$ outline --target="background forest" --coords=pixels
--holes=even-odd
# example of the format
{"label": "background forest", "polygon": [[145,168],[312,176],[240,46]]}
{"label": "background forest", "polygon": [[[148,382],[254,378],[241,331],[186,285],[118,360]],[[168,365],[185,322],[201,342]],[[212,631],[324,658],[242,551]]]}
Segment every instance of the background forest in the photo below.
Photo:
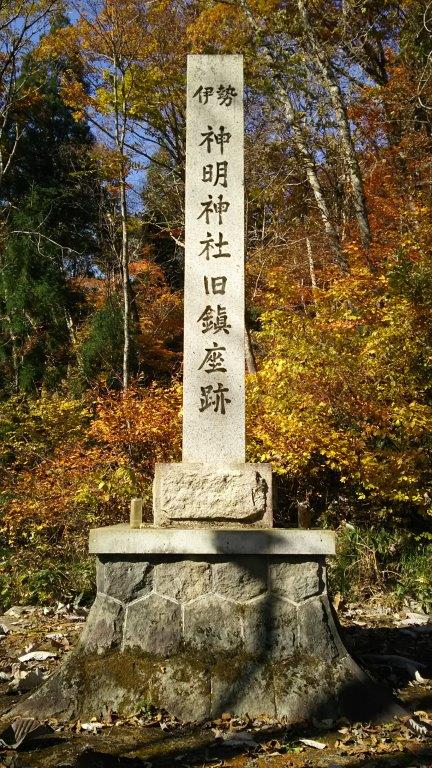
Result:
{"label": "background forest", "polygon": [[150,520],[153,462],[180,459],[186,54],[191,53],[244,53],[246,86],[247,318],[248,459],[271,462],[279,481],[279,526],[296,525],[298,508],[311,510],[312,524],[338,528],[340,553],[333,571],[333,589],[359,597],[381,590],[425,604],[431,603],[432,413],[432,5],[424,0],[87,0],[81,4],[55,0],[4,0],[0,5],[0,400],[1,436],[0,603],[35,602],[91,590],[92,565],[86,554],[88,528],[127,519],[130,496],[143,495]]}

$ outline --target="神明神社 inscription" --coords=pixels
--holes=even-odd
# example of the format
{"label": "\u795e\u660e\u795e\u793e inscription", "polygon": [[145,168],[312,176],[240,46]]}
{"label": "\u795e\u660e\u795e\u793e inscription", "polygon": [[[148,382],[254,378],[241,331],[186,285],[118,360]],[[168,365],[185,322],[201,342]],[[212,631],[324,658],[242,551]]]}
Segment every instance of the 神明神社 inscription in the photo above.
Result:
{"label": "\u795e\u660e\u795e\u793e inscription", "polygon": [[185,267],[183,462],[212,464],[245,462],[244,339],[244,182],[243,159],[243,56],[188,56],[187,97]]}

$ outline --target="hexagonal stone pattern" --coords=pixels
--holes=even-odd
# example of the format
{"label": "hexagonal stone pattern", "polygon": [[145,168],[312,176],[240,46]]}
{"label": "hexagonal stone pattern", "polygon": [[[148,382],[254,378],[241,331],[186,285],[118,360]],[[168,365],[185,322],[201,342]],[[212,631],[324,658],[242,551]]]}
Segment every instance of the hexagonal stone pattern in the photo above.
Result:
{"label": "hexagonal stone pattern", "polygon": [[299,647],[303,650],[325,661],[334,659],[339,655],[339,651],[336,645],[333,633],[333,629],[336,633],[332,618],[328,614],[321,599],[319,598],[310,601],[298,607],[299,615]]}
{"label": "hexagonal stone pattern", "polygon": [[79,646],[85,652],[95,652],[99,654],[111,649],[119,646],[121,642],[124,614],[124,607],[119,603],[107,596],[98,594],[89,613],[84,629],[81,635]]}
{"label": "hexagonal stone pattern", "polygon": [[244,646],[247,653],[264,657],[275,661],[280,660],[292,655],[297,645],[297,607],[269,593],[243,606],[244,616],[243,620],[244,628]]}
{"label": "hexagonal stone pattern", "polygon": [[181,609],[179,605],[156,594],[150,595],[128,606],[126,612],[123,644],[123,648],[138,648],[146,653],[162,656],[168,656],[178,651],[181,641]]}
{"label": "hexagonal stone pattern", "polygon": [[159,564],[155,567],[154,582],[154,588],[157,593],[174,599],[180,602],[186,602],[207,593],[211,590],[211,571],[208,563],[191,560],[178,560]]}
{"label": "hexagonal stone pattern", "polygon": [[323,590],[323,584],[320,564],[316,561],[290,562],[281,559],[270,562],[270,587],[272,592],[295,602],[299,602],[319,593]]}
{"label": "hexagonal stone pattern", "polygon": [[148,562],[113,556],[103,564],[103,570],[98,579],[100,586],[98,585],[99,590],[123,602],[129,602],[144,596],[152,591],[152,574],[153,566]]}
{"label": "hexagonal stone pattern", "polygon": [[240,618],[240,608],[215,595],[209,594],[189,603],[184,606],[184,642],[193,649],[209,652],[232,652],[240,649],[242,645]]}
{"label": "hexagonal stone pattern", "polygon": [[214,563],[212,568],[213,574],[213,586],[215,593],[219,594],[226,598],[240,602],[244,602],[258,596],[267,590],[267,559],[263,558],[243,556],[224,562],[220,562]]}

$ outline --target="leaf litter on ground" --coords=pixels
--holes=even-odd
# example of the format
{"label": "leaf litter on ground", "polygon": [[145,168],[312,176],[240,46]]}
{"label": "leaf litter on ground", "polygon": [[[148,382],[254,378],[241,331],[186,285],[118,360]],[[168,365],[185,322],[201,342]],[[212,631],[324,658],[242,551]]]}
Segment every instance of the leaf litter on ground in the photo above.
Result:
{"label": "leaf litter on ground", "polygon": [[[202,729],[218,728],[225,737],[219,740],[220,747],[232,747],[236,757],[225,757],[224,764],[244,768],[242,756],[253,755],[253,761],[272,757],[279,768],[278,755],[283,756],[284,766],[318,765],[320,750],[302,743],[299,739],[304,737],[314,741],[314,734],[327,743],[325,766],[332,764],[341,768],[337,758],[373,760],[375,756],[388,754],[395,767],[404,753],[403,765],[407,765],[407,755],[428,747],[432,720],[432,713],[419,697],[418,692],[429,694],[431,680],[427,678],[431,658],[429,649],[432,627],[427,616],[422,617],[423,624],[418,623],[398,628],[398,624],[406,618],[408,612],[400,611],[399,616],[374,604],[346,608],[356,620],[366,621],[367,629],[354,627],[351,620],[341,608],[343,622],[348,625],[349,636],[360,639],[362,643],[359,655],[375,655],[374,670],[383,669],[382,679],[389,678],[384,656],[400,656],[421,671],[424,682],[411,680],[408,684],[416,694],[416,710],[411,718],[376,726],[351,724],[346,721],[313,721],[313,728],[307,726],[291,728],[273,718],[236,718],[226,711],[218,719],[203,725]],[[83,610],[79,623],[75,617],[82,613],[80,608],[76,611],[71,603],[58,606],[21,611],[18,605],[14,616],[5,617],[5,624],[11,630],[0,642],[1,685],[15,676],[23,681],[27,675],[35,673],[39,684],[61,661],[64,652],[73,646],[78,637],[85,615]],[[121,719],[115,712],[109,712],[102,720],[99,712],[85,723],[65,723],[50,719],[51,727],[66,734],[71,731],[77,736],[101,736],[109,727],[139,729],[151,727],[161,728],[167,735],[177,730],[187,734],[189,725],[180,723],[162,711],[143,709],[130,717]],[[40,663],[35,660],[19,663],[15,661],[24,647],[27,653],[55,650],[58,658],[48,658]],[[380,631],[379,638],[384,637],[380,645],[373,633],[376,626]],[[235,734],[239,734],[245,743],[241,746]],[[395,664],[391,672],[399,674]],[[419,768],[419,760],[413,760]],[[322,739],[323,730],[327,735]]]}
{"label": "leaf litter on ground", "polygon": [[16,750],[26,742],[31,741],[38,737],[50,735],[54,733],[53,729],[48,725],[33,718],[18,718],[2,732],[0,736],[0,745],[5,748]]}

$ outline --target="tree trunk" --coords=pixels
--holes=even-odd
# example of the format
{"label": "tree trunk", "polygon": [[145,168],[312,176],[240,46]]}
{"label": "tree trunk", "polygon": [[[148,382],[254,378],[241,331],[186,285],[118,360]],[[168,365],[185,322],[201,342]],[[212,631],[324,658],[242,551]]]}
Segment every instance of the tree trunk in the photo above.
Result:
{"label": "tree trunk", "polygon": [[329,93],[340,135],[343,157],[347,168],[351,186],[355,213],[359,229],[362,244],[365,249],[369,248],[371,240],[371,235],[368,217],[362,176],[353,141],[343,96],[339,84],[326,55],[320,48],[307,12],[304,0],[297,0],[298,6],[311,51],[314,55],[322,76],[324,84],[327,88]]}
{"label": "tree trunk", "polygon": [[313,296],[317,288],[316,278],[313,257],[312,250],[310,241],[309,236],[306,236],[306,246],[308,258],[309,269],[311,284],[312,292]]}
{"label": "tree trunk", "polygon": [[257,373],[257,368],[255,355],[253,350],[250,331],[249,326],[246,319],[245,326],[245,353],[246,369],[248,373],[255,374]]}
{"label": "tree trunk", "polygon": [[126,391],[129,385],[130,332],[131,326],[131,311],[129,265],[129,242],[127,224],[128,214],[126,192],[126,176],[125,147],[127,115],[127,107],[124,80],[124,73],[121,69],[116,53],[113,54],[114,77],[114,84],[115,139],[116,147],[121,157],[120,168],[120,190],[119,194],[121,229],[120,269],[122,280],[123,308],[123,326],[124,334],[122,375],[123,390]]}
{"label": "tree trunk", "polygon": [[[19,389],[19,364],[17,346],[17,340],[13,328],[12,316],[6,311],[4,318],[8,326],[9,335],[11,344],[12,360],[14,384],[14,392],[17,393]],[[3,281],[3,290],[6,307],[7,306],[8,296],[5,283]]]}
{"label": "tree trunk", "polygon": [[[308,147],[300,124],[293,105],[280,74],[277,70],[278,63],[269,47],[261,43],[261,48],[267,61],[272,69],[276,94],[283,107],[287,121],[292,131],[295,145],[303,161],[307,178],[314,196],[332,252],[334,261],[344,273],[348,271],[348,264],[341,247],[337,231],[333,223],[318,175],[314,158]],[[247,0],[240,0],[240,4],[245,14],[251,28],[256,36],[260,34],[260,29],[249,7]]]}
{"label": "tree trunk", "polygon": [[131,313],[129,284],[130,280],[129,275],[129,253],[128,242],[127,219],[127,207],[125,181],[123,177],[120,186],[120,202],[121,224],[122,235],[121,246],[121,266],[123,299],[123,324],[124,334],[123,357],[123,389],[126,390],[129,385],[129,368],[130,346],[130,319]]}

